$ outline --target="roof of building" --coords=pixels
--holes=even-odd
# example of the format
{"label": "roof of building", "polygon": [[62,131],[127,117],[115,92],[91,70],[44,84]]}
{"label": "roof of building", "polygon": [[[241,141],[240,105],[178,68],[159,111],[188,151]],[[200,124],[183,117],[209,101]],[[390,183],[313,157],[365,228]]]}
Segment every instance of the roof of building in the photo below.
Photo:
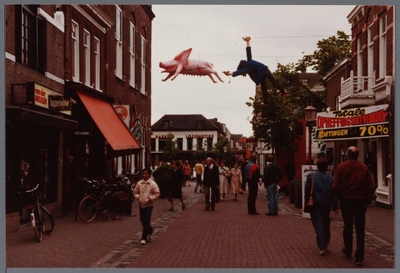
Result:
{"label": "roof of building", "polygon": [[[180,115],[175,114],[171,115],[165,115],[157,121],[151,126],[152,131],[212,131],[221,131],[214,123],[215,120],[212,122],[201,114],[186,114]],[[165,125],[168,123],[168,126]]]}

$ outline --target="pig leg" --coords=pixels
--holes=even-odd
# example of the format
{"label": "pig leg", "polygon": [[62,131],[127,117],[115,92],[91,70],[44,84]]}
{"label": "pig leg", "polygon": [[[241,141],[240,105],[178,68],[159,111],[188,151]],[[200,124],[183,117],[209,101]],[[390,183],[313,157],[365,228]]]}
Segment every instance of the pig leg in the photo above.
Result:
{"label": "pig leg", "polygon": [[165,81],[169,79],[173,74],[172,73],[168,73],[170,74],[164,79],[161,81]]}
{"label": "pig leg", "polygon": [[183,67],[183,65],[181,62],[177,67],[174,75],[171,80],[173,81],[178,75],[182,71]]}
{"label": "pig leg", "polygon": [[213,78],[211,74],[208,74],[208,75],[213,82],[216,83],[217,83],[214,78]]}
{"label": "pig leg", "polygon": [[217,72],[214,71],[213,74],[217,75],[216,76],[219,80],[219,81],[223,83],[224,82],[219,76],[217,73]]}

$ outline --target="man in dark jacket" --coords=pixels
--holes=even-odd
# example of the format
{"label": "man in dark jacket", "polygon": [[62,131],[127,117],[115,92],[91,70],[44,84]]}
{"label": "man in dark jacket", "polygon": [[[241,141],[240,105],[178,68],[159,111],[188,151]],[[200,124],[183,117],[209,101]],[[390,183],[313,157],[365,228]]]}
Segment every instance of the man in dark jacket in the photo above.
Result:
{"label": "man in dark jacket", "polygon": [[357,159],[359,155],[359,151],[356,147],[352,146],[347,149],[346,156],[348,160],[337,166],[332,187],[334,193],[340,201],[340,206],[344,224],[343,234],[344,244],[343,252],[348,258],[352,258],[353,228],[353,218],[356,231],[357,243],[357,249],[355,253],[355,263],[357,266],[361,266],[364,259],[365,229],[365,215],[368,203],[370,202],[375,189],[375,185],[368,167]]}
{"label": "man in dark jacket", "polygon": [[261,214],[256,211],[256,201],[258,190],[258,183],[260,179],[260,171],[259,167],[256,163],[257,157],[256,155],[251,155],[251,160],[247,165],[245,171],[245,178],[248,183],[249,192],[248,195],[248,213],[252,215],[259,215]]}
{"label": "man in dark jacket", "polygon": [[[204,169],[203,185],[205,192],[205,202],[206,206],[204,210],[207,211],[210,209],[210,204],[211,206],[211,210],[215,210],[215,207],[216,199],[219,198],[216,191],[219,187],[219,171],[217,166],[213,164],[213,159],[211,158],[207,158],[206,161],[206,166]],[[211,197],[211,202],[210,199],[210,195]]]}
{"label": "man in dark jacket", "polygon": [[272,155],[268,155],[267,160],[267,164],[265,168],[264,169],[264,186],[267,190],[268,206],[269,212],[268,210],[267,216],[272,215],[277,216],[278,214],[278,184],[281,179],[282,179],[283,175],[283,174],[279,167],[275,164],[274,163],[274,156]]}

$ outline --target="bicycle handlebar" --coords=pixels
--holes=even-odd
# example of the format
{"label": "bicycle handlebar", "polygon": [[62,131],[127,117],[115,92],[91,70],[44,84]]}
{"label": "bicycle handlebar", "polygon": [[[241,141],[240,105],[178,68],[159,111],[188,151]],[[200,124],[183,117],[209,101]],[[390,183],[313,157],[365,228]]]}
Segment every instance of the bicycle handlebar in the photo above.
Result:
{"label": "bicycle handlebar", "polygon": [[26,193],[30,193],[36,191],[39,187],[39,183],[38,183],[35,188],[34,188],[30,190],[26,190]]}

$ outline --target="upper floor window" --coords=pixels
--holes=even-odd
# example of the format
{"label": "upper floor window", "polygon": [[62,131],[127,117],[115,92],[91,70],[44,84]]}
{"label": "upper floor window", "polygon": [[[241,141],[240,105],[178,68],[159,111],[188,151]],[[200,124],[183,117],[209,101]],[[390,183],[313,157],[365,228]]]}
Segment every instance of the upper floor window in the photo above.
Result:
{"label": "upper floor window", "polygon": [[358,37],[357,40],[357,76],[363,76],[363,67],[362,50],[362,41],[361,37]]}
{"label": "upper floor window", "polygon": [[91,69],[90,58],[91,53],[90,46],[90,34],[88,30],[84,29],[83,37],[84,55],[84,72],[85,74],[84,79],[84,83],[88,86],[90,86],[91,85],[90,80]]}
{"label": "upper floor window", "polygon": [[135,86],[136,83],[135,78],[135,36],[136,29],[135,26],[131,21],[130,26],[130,44],[129,48],[130,56],[130,84],[133,88],[137,88]]}
{"label": "upper floor window", "polygon": [[196,121],[196,128],[203,128],[204,126],[204,121]]}
{"label": "upper floor window", "polygon": [[46,72],[45,71],[46,49],[45,32],[45,22],[37,14],[37,5],[16,5],[16,61],[42,73]]}
{"label": "upper floor window", "polygon": [[94,78],[94,87],[96,90],[100,90],[100,65],[101,67],[100,58],[100,40],[96,37],[94,37],[94,43],[93,47],[94,53],[94,71],[95,69]]}
{"label": "upper floor window", "polygon": [[79,67],[79,27],[78,23],[72,20],[71,24],[71,28],[72,48],[72,59],[71,57],[72,63],[72,80],[76,82],[79,82],[79,72],[80,74]]}
{"label": "upper floor window", "polygon": [[122,79],[122,67],[123,61],[122,63],[123,57],[123,50],[122,39],[123,31],[122,33],[123,25],[123,19],[122,12],[121,8],[117,5],[116,6],[116,30],[115,34],[116,42],[116,76]]}
{"label": "upper floor window", "polygon": [[368,28],[367,43],[368,41],[368,76],[373,76],[374,74],[374,38],[373,25],[370,25]]}
{"label": "upper floor window", "polygon": [[386,76],[387,72],[387,17],[386,15],[382,17],[381,17],[379,21],[379,32],[380,37],[379,48],[379,77],[382,78]]}
{"label": "upper floor window", "polygon": [[146,95],[146,56],[146,41],[145,37],[141,36],[141,93],[145,95]]}
{"label": "upper floor window", "polygon": [[164,129],[169,128],[170,122],[168,121],[163,121],[162,124],[162,128]]}

